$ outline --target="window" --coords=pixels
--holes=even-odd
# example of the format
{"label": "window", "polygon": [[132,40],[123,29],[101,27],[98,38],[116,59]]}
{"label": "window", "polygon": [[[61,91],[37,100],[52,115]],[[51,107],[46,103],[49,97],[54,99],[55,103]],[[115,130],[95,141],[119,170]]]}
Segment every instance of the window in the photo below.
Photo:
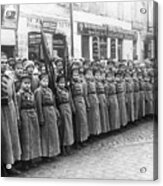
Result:
{"label": "window", "polygon": [[82,57],[88,59],[90,58],[89,43],[89,36],[85,36],[84,35],[80,36],[82,37]]}
{"label": "window", "polygon": [[116,58],[116,40],[112,38],[111,41],[111,58],[114,59]]}
{"label": "window", "polygon": [[100,37],[100,58],[107,58],[107,38],[105,37]]}
{"label": "window", "polygon": [[98,60],[99,58],[99,54],[100,56],[99,51],[99,38],[97,37],[93,37],[92,41],[93,47],[92,46],[93,50],[93,58],[94,60]]}
{"label": "window", "polygon": [[121,61],[122,59],[122,39],[118,39],[118,60]]}
{"label": "window", "polygon": [[34,60],[34,59],[38,59],[40,58],[41,42],[41,33],[37,32],[30,32],[28,35],[28,46],[29,50],[28,55],[29,55],[29,59]]}

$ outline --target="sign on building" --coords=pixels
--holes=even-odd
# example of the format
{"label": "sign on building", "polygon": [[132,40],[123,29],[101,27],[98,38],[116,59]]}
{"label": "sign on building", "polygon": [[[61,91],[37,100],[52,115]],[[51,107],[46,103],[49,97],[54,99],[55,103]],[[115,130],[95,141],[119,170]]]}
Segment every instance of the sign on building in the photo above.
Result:
{"label": "sign on building", "polygon": [[1,24],[2,28],[4,28],[17,29],[18,23],[18,16],[19,6],[17,5],[1,5]]}

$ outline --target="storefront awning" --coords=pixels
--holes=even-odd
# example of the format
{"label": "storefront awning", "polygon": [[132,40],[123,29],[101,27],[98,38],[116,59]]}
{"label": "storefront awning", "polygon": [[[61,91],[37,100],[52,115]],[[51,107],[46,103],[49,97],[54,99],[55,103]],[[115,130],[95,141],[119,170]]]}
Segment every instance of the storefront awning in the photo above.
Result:
{"label": "storefront awning", "polygon": [[10,46],[14,46],[16,43],[15,34],[15,30],[9,29],[1,29],[1,45]]}

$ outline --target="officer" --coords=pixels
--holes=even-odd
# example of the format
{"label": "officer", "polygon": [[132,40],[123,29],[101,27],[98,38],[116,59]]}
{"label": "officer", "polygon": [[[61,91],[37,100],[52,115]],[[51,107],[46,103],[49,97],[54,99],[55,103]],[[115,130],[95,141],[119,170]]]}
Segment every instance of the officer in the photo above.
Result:
{"label": "officer", "polygon": [[1,153],[2,161],[2,165],[5,165],[5,169],[8,176],[17,175],[21,173],[13,167],[14,162],[20,160],[21,152],[19,137],[18,131],[19,119],[19,114],[17,106],[16,96],[15,91],[15,87],[12,79],[7,75],[6,74],[7,60],[7,56],[4,54],[2,54],[1,59],[1,135],[2,133],[1,141],[1,145],[2,149]]}

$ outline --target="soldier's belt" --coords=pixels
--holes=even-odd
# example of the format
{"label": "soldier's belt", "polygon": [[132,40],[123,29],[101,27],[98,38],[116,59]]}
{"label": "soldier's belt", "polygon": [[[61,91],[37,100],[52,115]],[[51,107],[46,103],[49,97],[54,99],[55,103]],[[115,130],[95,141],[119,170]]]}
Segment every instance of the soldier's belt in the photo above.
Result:
{"label": "soldier's belt", "polygon": [[119,91],[121,92],[117,92],[117,94],[121,94],[125,92],[123,91]]}
{"label": "soldier's belt", "polygon": [[69,101],[63,101],[65,102],[60,102],[59,105],[70,103]]}
{"label": "soldier's belt", "polygon": [[20,108],[22,109],[20,110],[28,110],[36,108],[33,106],[24,106]]}
{"label": "soldier's belt", "polygon": [[83,97],[83,94],[73,94],[74,97],[79,97],[79,96]]}
{"label": "soldier's belt", "polygon": [[97,92],[98,95],[103,94],[105,94],[105,92],[103,91],[99,92]]}
{"label": "soldier's belt", "polygon": [[90,92],[87,94],[96,94],[96,92]]}
{"label": "soldier's belt", "polygon": [[43,107],[50,106],[54,106],[54,103],[46,103],[42,104]]}
{"label": "soldier's belt", "polygon": [[116,95],[116,92],[112,92],[114,93],[108,93],[109,96]]}

